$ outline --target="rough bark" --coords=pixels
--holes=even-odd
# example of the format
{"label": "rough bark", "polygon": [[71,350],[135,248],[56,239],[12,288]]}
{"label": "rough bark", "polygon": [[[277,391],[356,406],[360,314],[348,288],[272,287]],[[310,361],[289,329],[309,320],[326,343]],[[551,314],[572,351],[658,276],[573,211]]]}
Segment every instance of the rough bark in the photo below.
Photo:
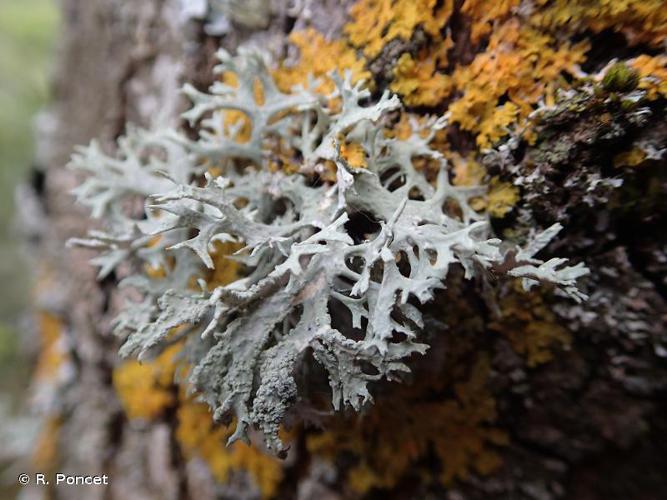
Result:
{"label": "rough bark", "polygon": [[[207,37],[198,23],[181,24],[176,0],[62,0],[63,27],[55,80],[55,101],[40,120],[38,158],[45,180],[37,189],[46,222],[40,233],[40,274],[43,279],[37,306],[56,313],[63,321],[72,373],[59,392],[58,472],[77,474],[109,474],[110,486],[33,488],[24,490],[25,495],[98,499],[254,498],[258,493],[251,479],[240,477],[223,486],[216,483],[203,460],[185,460],[175,437],[175,412],[169,412],[157,422],[140,425],[126,418],[111,383],[119,343],[111,334],[110,322],[118,310],[120,298],[114,275],[98,283],[88,250],[64,250],[67,238],[78,236],[92,223],[68,193],[79,181],[77,174],[64,168],[74,146],[98,137],[109,151],[128,123],[176,125],[186,104],[177,90],[186,80],[203,89],[211,82],[214,50],[220,45],[233,51],[240,43],[258,43],[280,56],[290,56],[286,37],[291,30],[311,26],[326,34],[338,34],[344,22],[345,2],[330,1],[308,2],[310,14],[289,15],[286,6],[273,15],[269,29],[257,33],[239,27],[223,38]],[[564,192],[562,176],[577,175],[565,165],[600,165],[598,137],[580,138],[598,125],[582,115],[564,117],[556,136],[571,138],[572,149],[566,159],[544,159],[545,152],[559,151],[557,141],[546,134],[533,149],[513,153],[512,162],[519,170],[504,169],[497,157],[490,162],[507,181],[542,163],[560,172],[547,182],[554,182],[549,196],[519,211],[517,218],[542,228],[565,215],[572,222],[560,246],[566,256],[582,257],[594,271],[587,287],[592,299],[579,307],[559,298],[549,301],[548,308],[573,335],[569,348],[554,353],[550,362],[533,367],[515,353],[505,336],[488,334],[484,326],[469,329],[480,336],[465,341],[492,355],[490,382],[497,409],[496,427],[506,433],[510,443],[498,449],[503,465],[490,475],[475,474],[448,487],[424,487],[416,470],[388,491],[374,490],[367,497],[476,499],[489,498],[658,499],[667,489],[665,449],[667,368],[665,361],[667,311],[664,254],[664,207],[656,201],[649,221],[641,208],[608,210],[603,201],[581,211],[574,191]],[[350,459],[343,454],[332,463],[310,454],[301,438],[297,440],[277,497],[282,498],[355,498],[340,478]],[[417,364],[415,379],[438,377],[440,365],[449,362],[459,340],[435,320],[430,327],[433,336],[445,331],[426,357]],[[455,314],[465,321],[488,323],[494,306],[479,300],[479,291],[461,286],[463,298],[444,295],[429,307],[436,318],[443,303],[467,304]],[[664,195],[664,163],[634,176],[621,197],[645,191],[650,179],[657,179]],[[435,385],[436,389],[398,399],[387,406],[413,405],[452,391]],[[632,133],[631,140],[665,126],[658,121]],[[392,387],[381,386],[377,400],[392,399]],[[462,42],[451,56],[470,60]],[[454,35],[465,40],[467,29],[462,21]],[[428,455],[419,466],[426,471],[436,459]],[[465,150],[467,137],[450,137]],[[642,231],[633,227],[641,219]]]}

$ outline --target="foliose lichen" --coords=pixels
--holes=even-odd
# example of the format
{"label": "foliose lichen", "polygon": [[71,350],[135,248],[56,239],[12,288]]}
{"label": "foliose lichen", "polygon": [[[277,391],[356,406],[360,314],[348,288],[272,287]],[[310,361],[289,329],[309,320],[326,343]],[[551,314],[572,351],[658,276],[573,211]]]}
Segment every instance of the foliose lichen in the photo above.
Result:
{"label": "foliose lichen", "polygon": [[[388,117],[402,106],[398,98],[386,92],[374,100],[362,82],[332,72],[330,90],[317,78],[287,91],[278,87],[261,52],[241,48],[235,57],[221,49],[216,73],[222,76],[206,93],[186,84],[184,92],[194,104],[183,116],[199,134],[195,141],[179,130],[147,131],[129,127],[114,156],[106,155],[97,143],[78,150],[70,165],[90,174],[74,193],[107,226],[71,243],[100,251],[94,261],[102,277],[131,270],[120,285],[137,289],[143,300],[128,301],[115,323],[116,333],[124,340],[120,355],[150,359],[176,343],[183,342],[182,357],[192,368],[187,377],[191,388],[213,408],[216,420],[234,416],[237,425],[228,442],[246,438],[250,426],[261,429],[268,447],[278,453],[286,451],[278,433],[288,411],[301,396],[294,375],[312,357],[327,373],[335,410],[348,406],[358,410],[372,399],[370,384],[381,379],[398,380],[409,370],[408,359],[429,349],[420,336],[424,325],[421,307],[446,285],[451,267],[460,266],[469,280],[490,274],[521,278],[525,290],[545,282],[579,302],[586,297],[576,288],[576,280],[588,272],[582,263],[570,267],[561,257],[543,261],[535,257],[561,229],[559,223],[529,237],[523,248],[493,237],[487,214],[476,210],[474,200],[484,196],[485,188],[452,184],[447,160],[430,145],[437,132],[447,125],[447,117],[423,119],[404,135],[387,133]],[[212,288],[205,278],[216,265],[211,254],[221,242],[241,246],[230,258],[239,266],[239,278]],[[415,162],[426,157],[436,168],[436,183],[431,183]],[[275,167],[277,158],[289,158],[294,176]]]}

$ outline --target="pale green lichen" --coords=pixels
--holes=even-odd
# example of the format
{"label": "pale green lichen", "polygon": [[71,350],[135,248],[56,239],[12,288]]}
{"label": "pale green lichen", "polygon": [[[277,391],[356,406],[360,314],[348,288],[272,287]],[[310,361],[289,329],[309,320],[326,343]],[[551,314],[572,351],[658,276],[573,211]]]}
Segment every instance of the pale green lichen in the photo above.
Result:
{"label": "pale green lichen", "polygon": [[[105,276],[122,262],[129,262],[137,271],[161,267],[160,277],[139,272],[122,281],[144,293],[142,302],[129,302],[117,320],[117,333],[126,339],[120,354],[143,358],[159,352],[169,344],[185,339],[184,357],[193,368],[188,380],[221,419],[232,412],[238,425],[229,442],[246,437],[249,425],[263,430],[268,447],[280,452],[284,447],[278,436],[279,426],[299,393],[294,376],[308,352],[327,371],[335,410],[347,404],[357,410],[372,399],[368,383],[384,378],[397,381],[408,370],[406,359],[429,348],[419,340],[423,321],[419,305],[431,300],[437,290],[445,287],[451,265],[463,266],[467,278],[481,277],[486,271],[521,278],[526,289],[540,282],[551,283],[576,300],[584,299],[574,282],[588,271],[583,265],[565,266],[565,259],[538,260],[535,256],[560,230],[558,223],[537,236],[523,249],[493,238],[487,218],[472,207],[470,201],[484,193],[482,188],[452,186],[446,160],[429,145],[435,133],[446,125],[446,118],[425,120],[421,127],[405,138],[389,137],[384,128],[385,114],[400,107],[399,99],[386,93],[374,102],[363,85],[332,73],[333,93],[324,96],[316,79],[287,93],[278,89],[260,53],[242,49],[236,58],[221,50],[217,74],[235,74],[235,85],[218,80],[206,94],[186,85],[185,91],[195,105],[184,115],[200,133],[194,142],[178,131],[150,133],[130,129],[117,157],[105,156],[96,145],[81,150],[71,165],[93,174],[77,191],[78,199],[107,221],[109,230],[75,242],[105,251],[96,261]],[[232,256],[247,272],[231,283],[210,289],[203,279],[205,268],[215,266],[210,254],[218,240],[245,245]],[[269,169],[273,151],[291,151],[299,166],[297,176]],[[341,153],[342,144],[359,144],[365,160],[364,169],[351,166]],[[428,182],[412,160],[427,157],[440,167],[435,186]],[[238,142],[228,114],[244,114],[250,127],[246,141]],[[336,166],[336,182],[324,183],[317,176],[329,163]],[[128,200],[144,199],[142,210],[128,212]],[[222,173],[217,177],[201,173],[212,166]],[[199,277],[199,291],[191,285]]]}

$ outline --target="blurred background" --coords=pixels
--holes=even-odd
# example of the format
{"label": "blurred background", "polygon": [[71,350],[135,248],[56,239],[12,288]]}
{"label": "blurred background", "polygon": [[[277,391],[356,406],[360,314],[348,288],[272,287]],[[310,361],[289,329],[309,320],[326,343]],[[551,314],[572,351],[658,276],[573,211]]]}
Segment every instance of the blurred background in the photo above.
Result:
{"label": "blurred background", "polygon": [[[0,467],[3,467],[2,457],[12,454],[6,447],[8,442],[16,442],[16,436],[2,436],[4,428],[7,434],[8,420],[15,418],[25,399],[32,364],[20,345],[30,336],[22,337],[20,332],[28,327],[27,306],[30,297],[31,281],[27,259],[22,258],[23,251],[14,224],[13,204],[15,187],[28,177],[31,167],[33,136],[32,131],[35,114],[49,102],[49,75],[55,49],[55,41],[58,25],[58,10],[54,0],[0,0],[0,284],[0,395],[0,441],[4,449],[0,451]],[[8,498],[11,493],[0,484],[0,498]]]}

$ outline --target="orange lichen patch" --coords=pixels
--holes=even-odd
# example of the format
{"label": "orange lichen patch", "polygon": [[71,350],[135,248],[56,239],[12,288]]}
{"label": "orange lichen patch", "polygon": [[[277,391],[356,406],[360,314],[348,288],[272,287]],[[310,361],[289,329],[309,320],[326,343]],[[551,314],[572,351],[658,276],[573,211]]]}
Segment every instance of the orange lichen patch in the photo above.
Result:
{"label": "orange lichen patch", "polygon": [[238,441],[227,447],[226,442],[233,432],[234,424],[227,426],[218,425],[214,424],[208,407],[204,404],[197,403],[189,398],[184,398],[177,412],[178,423],[176,430],[176,438],[182,449],[185,456],[189,458],[200,457],[209,465],[211,472],[217,481],[224,483],[228,481],[232,472],[237,471],[244,471],[250,474],[257,484],[259,488],[263,498],[270,498],[275,495],[283,476],[282,465],[278,459],[263,452],[253,446]]}
{"label": "orange lichen patch", "polygon": [[441,2],[434,0],[359,0],[350,10],[351,22],[345,26],[344,30],[352,44],[356,47],[362,48],[365,55],[369,58],[374,58],[379,54],[387,43],[395,39],[399,39],[408,42],[417,28],[421,27],[425,33],[436,39],[440,36],[440,32],[447,22],[453,10],[453,0],[448,0]]}
{"label": "orange lichen patch", "polygon": [[[223,114],[224,118],[224,130],[226,135],[232,138],[237,142],[242,143],[246,143],[250,141],[252,130],[252,123],[249,116],[241,111],[235,110],[225,110]],[[223,82],[226,84],[236,88],[239,86],[238,77],[235,73],[226,70],[221,77]],[[255,80],[253,88],[255,102],[260,105],[264,103],[264,92],[260,82]]]}
{"label": "orange lichen patch", "polygon": [[387,137],[396,138],[400,140],[407,140],[411,136],[413,131],[413,127],[411,123],[411,117],[413,116],[405,112],[401,112],[398,122],[395,123],[392,128],[385,130]]}
{"label": "orange lichen patch", "polygon": [[[625,34],[631,43],[663,44],[667,35],[667,12],[661,0],[634,0],[583,2],[572,0],[539,0],[533,10],[520,9],[520,0],[502,0],[490,3],[479,0],[466,0],[461,7],[462,13],[471,21],[471,43],[477,46],[488,37],[488,45],[468,64],[455,66],[452,71],[445,55],[451,46],[442,36],[452,8],[451,4],[426,0],[417,3],[397,0],[360,0],[350,10],[352,20],[345,28],[351,44],[363,49],[368,59],[377,56],[392,39],[410,40],[420,26],[432,41],[417,53],[402,53],[393,69],[394,78],[390,85],[391,90],[401,95],[403,102],[412,106],[434,106],[450,96],[458,97],[450,106],[451,121],[462,129],[474,133],[479,148],[488,148],[511,131],[521,133],[531,144],[537,138],[527,119],[541,101],[548,105],[554,101],[555,89],[569,87],[564,75],[580,76],[579,64],[584,61],[588,42],[572,43],[564,40],[564,30],[571,34],[580,33],[588,29],[597,32],[610,28]],[[651,99],[667,95],[664,56],[651,57],[644,55],[634,60],[633,65],[642,75],[640,87],[647,90]]]}
{"label": "orange lichen patch", "polygon": [[261,106],[265,104],[265,91],[263,86],[260,80],[256,79],[253,83],[254,100],[257,104]]}
{"label": "orange lichen patch", "polygon": [[491,2],[487,0],[465,0],[461,8],[462,12],[473,20],[470,36],[472,42],[476,44],[485,36],[490,33],[496,23],[504,18],[520,5],[520,0],[498,0]]}
{"label": "orange lichen patch", "polygon": [[639,83],[639,88],[646,90],[648,99],[654,100],[660,97],[667,98],[667,56],[655,56],[642,55],[627,62],[628,64],[638,72],[640,78]]}
{"label": "orange lichen patch", "polygon": [[[584,42],[573,45],[556,41],[553,37],[524,25],[518,19],[512,18],[493,31],[486,51],[477,55],[470,65],[456,68],[452,76],[455,87],[462,92],[461,97],[450,105],[451,120],[462,128],[476,134],[478,147],[488,147],[505,135],[510,124],[515,122],[521,125],[548,90],[548,86],[559,79],[562,73],[577,74],[578,64],[583,61],[588,45]],[[500,99],[508,99],[506,103],[500,103]]]}
{"label": "orange lichen patch", "polygon": [[268,160],[267,167],[269,171],[274,172],[281,171],[286,174],[291,175],[299,172],[301,167],[295,160],[293,155],[280,150],[273,153],[273,157]]}
{"label": "orange lichen patch", "polygon": [[162,279],[166,277],[166,272],[163,266],[157,265],[159,266],[153,266],[148,264],[144,264],[144,269],[147,276],[153,279]]}
{"label": "orange lichen patch", "polygon": [[365,60],[357,55],[356,51],[343,40],[330,41],[314,29],[310,28],[303,31],[293,32],[289,37],[289,41],[299,49],[300,55],[299,60],[296,64],[289,66],[282,65],[272,73],[279,89],[284,92],[290,92],[294,86],[307,84],[309,76],[323,80],[317,90],[326,96],[334,90],[334,84],[327,74],[336,69],[342,75],[349,70],[353,84],[363,80],[369,81],[371,75],[365,68]]}
{"label": "orange lichen patch", "polygon": [[498,177],[493,177],[490,181],[486,198],[486,211],[493,217],[500,218],[506,215],[516,204],[519,200],[519,192],[518,188],[507,182],[503,182]]}
{"label": "orange lichen patch", "polygon": [[552,351],[557,348],[566,349],[571,345],[571,335],[558,321],[554,314],[544,302],[540,294],[536,292],[527,293],[520,291],[520,287],[517,282],[516,292],[504,297],[499,304],[503,316],[490,324],[491,330],[498,332],[508,339],[514,350],[525,358],[528,366],[533,367],[550,361],[553,356]]}
{"label": "orange lichen patch", "polygon": [[[265,103],[265,98],[264,89],[260,80],[256,78],[253,82],[253,92],[255,103],[261,106]],[[224,71],[221,76],[222,82],[234,88],[238,88],[240,84],[239,83],[238,76],[235,72],[231,71]]]}
{"label": "orange lichen patch", "polygon": [[619,154],[614,157],[613,162],[614,167],[635,167],[641,164],[646,158],[646,154],[640,147],[635,147],[630,150]]}
{"label": "orange lichen patch", "polygon": [[456,478],[465,479],[472,470],[484,475],[491,473],[501,465],[501,458],[489,444],[500,446],[508,444],[508,436],[498,429],[487,426],[497,418],[495,401],[488,392],[486,385],[490,368],[490,360],[485,356],[480,356],[473,368],[469,379],[454,386],[456,398],[445,403],[437,410],[438,420],[445,422],[441,431],[445,437],[434,441],[435,451],[442,463],[443,469],[441,479],[444,484],[449,484]]}
{"label": "orange lichen patch", "polygon": [[496,141],[510,132],[510,125],[515,123],[519,109],[513,102],[507,102],[500,106],[495,107],[489,114],[488,118],[480,123],[479,128],[478,142],[482,146],[488,146],[496,142]]}
{"label": "orange lichen patch", "polygon": [[51,382],[56,378],[59,371],[63,365],[67,360],[67,356],[64,344],[64,340],[62,334],[64,326],[61,319],[57,316],[45,311],[39,312],[39,329],[41,345],[34,376],[35,380],[41,380]]}
{"label": "orange lichen patch", "polygon": [[161,416],[165,410],[175,405],[176,401],[176,391],[174,386],[176,373],[181,367],[179,363],[178,356],[182,349],[182,343],[175,343],[167,348],[152,361],[142,363],[134,360],[126,361],[114,369],[112,377],[114,388],[129,419],[138,419],[153,420]]}
{"label": "orange lichen patch", "polygon": [[351,454],[357,461],[347,473],[347,481],[351,489],[360,495],[374,488],[392,488],[407,474],[413,472],[416,462],[433,450],[441,462],[441,470],[436,479],[448,485],[456,478],[466,478],[472,470],[486,475],[501,465],[500,457],[493,447],[507,444],[507,435],[490,425],[496,418],[495,403],[486,386],[490,365],[489,359],[481,354],[463,381],[453,384],[454,395],[434,402],[432,392],[445,389],[449,376],[436,378],[422,385],[397,387],[397,395],[377,402],[365,415],[357,415],[350,419],[340,419],[327,425],[327,431],[308,436],[306,443],[310,453],[333,460],[340,452]]}
{"label": "orange lichen patch", "polygon": [[367,166],[366,154],[361,144],[355,143],[341,142],[340,154],[346,160],[349,165],[356,168],[363,168]]}
{"label": "orange lichen patch", "polygon": [[226,285],[238,279],[240,266],[238,262],[227,257],[245,246],[240,243],[215,241],[213,250],[210,254],[213,261],[214,267],[206,278],[209,290],[212,290],[217,287]]}
{"label": "orange lichen patch", "polygon": [[36,470],[45,471],[52,471],[56,465],[58,456],[58,445],[62,421],[60,417],[56,416],[49,416],[43,423],[35,447],[34,451],[31,457],[31,462]]}
{"label": "orange lichen patch", "polygon": [[631,45],[644,43],[658,47],[663,44],[667,35],[667,11],[664,0],[600,0],[592,1],[570,0],[537,0],[536,3],[540,8],[533,21],[555,30],[566,26],[570,30],[574,29],[581,31],[588,29],[594,32],[599,32],[608,29],[623,33]]}
{"label": "orange lichen patch", "polygon": [[[167,256],[165,260],[166,262],[166,267],[162,265],[156,265],[144,264],[144,271],[148,277],[158,280],[166,278],[167,271],[173,269],[173,266],[175,263],[173,256]],[[161,240],[162,236],[157,236],[150,239],[150,240],[146,246],[149,248],[155,247]]]}
{"label": "orange lichen patch", "polygon": [[[401,95],[403,102],[411,106],[434,106],[438,104],[451,93],[452,85],[450,77],[438,71],[439,67],[444,67],[447,63],[441,63],[439,57],[427,50],[422,50],[415,60],[408,52],[401,55],[394,69],[394,78],[390,86],[391,90]],[[447,50],[452,44],[451,38],[447,38],[446,42],[442,44],[442,49],[437,52],[445,55]]]}
{"label": "orange lichen patch", "polygon": [[448,158],[452,162],[454,175],[453,182],[455,185],[462,186],[477,186],[482,184],[486,176],[486,169],[478,162],[474,158],[474,154],[470,154],[465,159],[457,153],[451,153]]}
{"label": "orange lichen patch", "polygon": [[224,126],[225,134],[232,138],[235,141],[239,143],[246,143],[250,141],[252,130],[252,123],[249,117],[241,111],[233,110],[226,110],[224,113]]}
{"label": "orange lichen patch", "polygon": [[[470,204],[473,209],[479,211],[485,211],[493,217],[500,218],[507,214],[516,204],[520,200],[518,188],[507,182],[502,181],[497,177],[492,177],[488,183],[488,192],[483,196],[477,197],[472,199]],[[453,166],[454,176],[453,184],[461,186],[476,186],[485,184],[486,172],[485,168],[475,160],[473,154],[464,159],[459,155],[455,153],[450,155]]]}

